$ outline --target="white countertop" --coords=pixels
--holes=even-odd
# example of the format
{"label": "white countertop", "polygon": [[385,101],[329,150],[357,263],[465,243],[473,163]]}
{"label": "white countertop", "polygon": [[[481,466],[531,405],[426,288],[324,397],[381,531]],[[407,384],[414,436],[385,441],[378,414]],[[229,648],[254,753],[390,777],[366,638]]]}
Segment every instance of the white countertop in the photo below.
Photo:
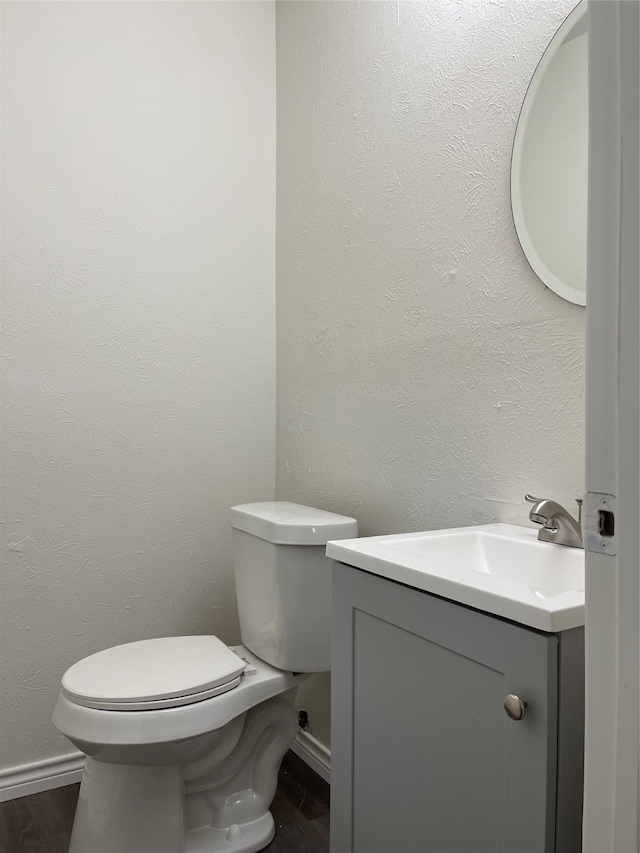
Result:
{"label": "white countertop", "polygon": [[326,553],[328,557],[374,574],[546,632],[557,632],[585,625],[584,550],[537,541],[537,530],[506,524],[490,524],[480,526],[332,541],[328,542]]}

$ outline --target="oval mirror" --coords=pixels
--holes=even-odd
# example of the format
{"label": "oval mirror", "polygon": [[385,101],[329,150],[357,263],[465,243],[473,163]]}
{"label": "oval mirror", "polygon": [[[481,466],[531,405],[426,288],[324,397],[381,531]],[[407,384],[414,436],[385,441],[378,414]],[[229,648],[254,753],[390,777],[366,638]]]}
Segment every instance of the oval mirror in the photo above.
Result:
{"label": "oval mirror", "polygon": [[582,0],[561,26],[549,44],[533,76],[524,100],[516,129],[511,166],[511,203],[517,235],[529,263],[543,283],[563,298],[580,305],[586,305],[588,121],[588,11],[586,0]]}

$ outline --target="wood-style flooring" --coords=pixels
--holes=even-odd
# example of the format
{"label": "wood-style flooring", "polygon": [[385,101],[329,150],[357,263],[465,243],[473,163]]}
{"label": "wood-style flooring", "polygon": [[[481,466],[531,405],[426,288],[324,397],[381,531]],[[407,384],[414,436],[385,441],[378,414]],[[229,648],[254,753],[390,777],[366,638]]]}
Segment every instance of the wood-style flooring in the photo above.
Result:
{"label": "wood-style flooring", "polygon": [[[278,789],[271,809],[276,825],[276,837],[266,850],[270,853],[329,853],[329,786],[296,755],[290,751],[285,757],[280,770]],[[0,804],[0,853],[67,853],[79,788],[77,784],[13,800]]]}

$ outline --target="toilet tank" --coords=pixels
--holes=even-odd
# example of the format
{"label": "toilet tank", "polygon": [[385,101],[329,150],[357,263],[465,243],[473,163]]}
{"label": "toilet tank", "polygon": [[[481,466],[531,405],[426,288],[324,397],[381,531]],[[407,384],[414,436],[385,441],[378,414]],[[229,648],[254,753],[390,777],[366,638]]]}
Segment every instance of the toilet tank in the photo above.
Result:
{"label": "toilet tank", "polygon": [[325,556],[326,542],[333,539],[357,538],[357,521],[352,518],[289,502],[276,501],[244,504],[231,508],[232,546],[237,598],[242,641],[257,656],[277,668],[297,672],[326,671],[330,669],[331,604],[331,560]]}

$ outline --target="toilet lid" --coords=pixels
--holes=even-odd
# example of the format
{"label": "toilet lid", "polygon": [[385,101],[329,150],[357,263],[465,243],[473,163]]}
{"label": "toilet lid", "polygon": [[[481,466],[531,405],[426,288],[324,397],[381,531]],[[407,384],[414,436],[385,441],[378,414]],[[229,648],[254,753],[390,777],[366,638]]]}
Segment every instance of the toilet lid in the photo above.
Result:
{"label": "toilet lid", "polygon": [[186,636],[151,639],[120,645],[94,654],[73,665],[64,675],[62,681],[63,691],[72,702],[92,708],[123,710],[141,710],[190,704],[236,687],[247,664],[215,636]]}

